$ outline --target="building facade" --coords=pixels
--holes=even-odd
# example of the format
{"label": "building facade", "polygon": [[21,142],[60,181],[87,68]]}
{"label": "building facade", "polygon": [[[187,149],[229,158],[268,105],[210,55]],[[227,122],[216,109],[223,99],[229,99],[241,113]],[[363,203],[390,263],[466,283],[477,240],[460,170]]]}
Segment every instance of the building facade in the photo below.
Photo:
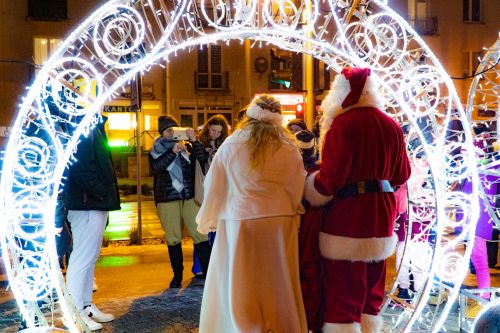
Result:
{"label": "building facade", "polygon": [[[270,92],[304,95],[302,56],[293,54],[283,54],[273,46],[264,46],[258,42],[235,41],[205,46],[178,54],[167,62],[154,66],[142,77],[143,105],[139,120],[128,108],[130,104],[130,89],[125,87],[120,97],[108,103],[104,110],[110,116],[109,127],[112,144],[129,146],[133,144],[136,125],[140,127],[140,145],[147,150],[156,134],[156,117],[167,112],[173,114],[183,126],[198,128],[213,114],[223,113],[234,126],[239,110],[249,102],[255,94]],[[0,5],[0,128],[9,127],[15,119],[18,106],[30,83],[36,75],[37,70],[57,47],[60,42],[86,17],[106,1],[95,0],[79,1],[73,0],[28,0],[24,1],[2,1]],[[389,3],[395,11],[408,20],[422,36],[452,77],[462,102],[466,102],[468,89],[475,69],[482,49],[494,44],[500,30],[500,5],[497,0],[395,0]],[[332,76],[320,64],[316,64],[315,91],[317,104]],[[287,109],[292,117],[295,107],[292,103]],[[54,10],[43,12],[41,3]],[[290,89],[286,89],[286,79],[292,82]],[[291,73],[294,79],[289,80]]]}

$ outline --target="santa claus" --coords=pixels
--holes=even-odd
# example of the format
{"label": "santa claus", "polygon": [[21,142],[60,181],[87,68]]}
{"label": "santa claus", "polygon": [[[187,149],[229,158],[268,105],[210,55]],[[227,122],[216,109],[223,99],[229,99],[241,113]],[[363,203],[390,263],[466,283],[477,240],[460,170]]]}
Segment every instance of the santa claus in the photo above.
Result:
{"label": "santa claus", "polygon": [[394,188],[404,184],[410,176],[410,165],[401,128],[395,121],[381,111],[383,104],[378,97],[378,84],[368,68],[344,68],[332,83],[330,92],[322,103],[323,113],[321,120],[321,165],[319,170],[309,176],[306,184],[305,199],[314,206],[320,206],[332,201],[319,236],[319,245],[324,267],[323,289],[324,321],[323,332],[380,332],[384,323],[379,315],[384,296],[386,266],[385,260],[394,252],[397,241],[393,228],[397,212]]}

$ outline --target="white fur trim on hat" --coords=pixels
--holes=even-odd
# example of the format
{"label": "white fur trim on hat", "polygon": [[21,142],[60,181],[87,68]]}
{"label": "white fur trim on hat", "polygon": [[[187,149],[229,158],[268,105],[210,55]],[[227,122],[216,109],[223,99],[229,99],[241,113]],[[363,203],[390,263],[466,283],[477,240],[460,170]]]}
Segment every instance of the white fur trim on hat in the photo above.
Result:
{"label": "white fur trim on hat", "polygon": [[384,260],[393,254],[398,240],[397,236],[394,234],[388,237],[358,238],[339,236],[320,232],[319,239],[319,246],[322,256],[331,260],[342,260],[368,262],[375,262]]}
{"label": "white fur trim on hat", "polygon": [[362,332],[360,326],[360,324],[356,322],[350,323],[328,323],[328,322],[323,325],[322,333],[360,333]]}
{"label": "white fur trim on hat", "polygon": [[306,142],[299,140],[297,140],[297,144],[300,149],[309,149],[314,148],[314,139],[312,139],[308,142]]}
{"label": "white fur trim on hat", "polygon": [[264,109],[258,105],[254,103],[247,108],[246,115],[251,118],[271,123],[277,126],[279,126],[283,124],[283,118],[281,114],[276,112],[272,112],[268,109]]}
{"label": "white fur trim on hat", "polygon": [[380,96],[378,89],[379,85],[373,74],[368,77],[360,97],[358,103],[343,109],[342,104],[346,97],[351,92],[350,83],[343,74],[338,74],[332,82],[329,92],[322,102],[321,107],[323,113],[320,119],[320,129],[319,152],[322,153],[324,143],[324,139],[334,120],[337,116],[350,110],[355,108],[366,107],[374,107],[379,109],[383,109],[384,103]]}
{"label": "white fur trim on hat", "polygon": [[304,191],[304,197],[312,206],[317,207],[324,205],[333,199],[333,196],[327,196],[322,194],[317,191],[314,185],[315,180],[317,173],[318,175],[319,170],[309,175],[306,180]]}
{"label": "white fur trim on hat", "polygon": [[371,315],[363,313],[362,312],[361,319],[361,331],[364,333],[378,333],[382,332],[383,326],[383,318],[379,315]]}

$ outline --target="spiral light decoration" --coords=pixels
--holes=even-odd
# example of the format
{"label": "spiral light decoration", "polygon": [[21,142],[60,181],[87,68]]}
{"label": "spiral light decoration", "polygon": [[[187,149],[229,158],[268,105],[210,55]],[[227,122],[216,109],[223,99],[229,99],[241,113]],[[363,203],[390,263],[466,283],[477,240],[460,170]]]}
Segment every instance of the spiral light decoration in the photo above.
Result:
{"label": "spiral light decoration", "polygon": [[[85,135],[97,120],[95,115],[102,105],[139,72],[148,70],[151,65],[210,43],[250,40],[310,55],[324,62],[337,73],[345,66],[369,66],[381,84],[386,103],[386,112],[407,129],[408,152],[413,164],[413,177],[409,182],[410,224],[421,225],[421,233],[407,240],[406,258],[425,280],[414,300],[413,306],[392,307],[388,297],[382,311],[385,318],[385,329],[391,331],[438,331],[444,322],[466,273],[470,254],[470,247],[463,251],[463,240],[473,234],[479,210],[472,203],[478,200],[478,177],[473,142],[467,119],[451,80],[434,54],[408,23],[388,6],[386,1],[367,0],[363,1],[324,0],[300,1],[278,0],[200,0],[110,0],[96,10],[70,34],[41,70],[22,102],[4,157],[0,186],[0,234],[3,256],[10,283],[23,317],[30,326],[59,326],[63,316],[70,331],[78,331],[77,323],[82,324],[67,293],[58,265],[54,239],[54,211],[64,169],[73,159],[72,155],[81,135]],[[428,305],[429,294],[444,290],[449,297],[439,306]],[[452,190],[453,184],[469,178],[473,186],[470,194]],[[52,312],[46,313],[39,308],[40,301],[50,299]],[[447,235],[448,227],[465,226],[460,235]],[[450,217],[450,209],[463,211],[462,218],[458,221]],[[458,132],[450,129],[451,120],[463,125]],[[97,95],[88,94],[91,85],[96,85]],[[393,293],[398,282],[396,277]]]}

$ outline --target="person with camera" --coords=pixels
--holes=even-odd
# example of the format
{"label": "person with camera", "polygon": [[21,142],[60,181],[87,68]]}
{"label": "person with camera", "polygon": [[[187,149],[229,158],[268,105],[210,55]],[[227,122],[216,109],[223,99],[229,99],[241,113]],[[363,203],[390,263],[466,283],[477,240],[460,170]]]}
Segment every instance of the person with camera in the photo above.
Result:
{"label": "person with camera", "polygon": [[208,242],[208,236],[198,233],[195,218],[199,209],[194,200],[194,186],[195,164],[197,159],[202,166],[206,164],[208,159],[200,142],[196,140],[193,128],[179,128],[177,120],[171,115],[158,117],[158,128],[160,135],[154,142],[149,155],[149,160],[154,176],[154,197],[160,222],[165,232],[170,260],[174,276],[170,283],[170,288],[177,288],[181,287],[183,272],[183,257],[181,244],[183,224],[185,225],[193,241],[204,275],[207,273],[211,249]]}

